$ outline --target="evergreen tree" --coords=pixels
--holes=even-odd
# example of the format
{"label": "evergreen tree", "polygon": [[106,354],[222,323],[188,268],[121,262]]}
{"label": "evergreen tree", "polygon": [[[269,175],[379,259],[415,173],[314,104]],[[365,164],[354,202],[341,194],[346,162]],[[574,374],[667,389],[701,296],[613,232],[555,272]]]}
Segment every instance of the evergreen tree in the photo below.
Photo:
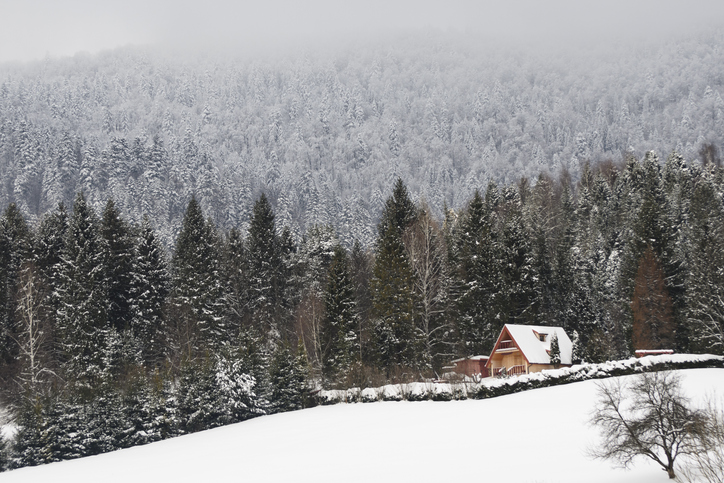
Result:
{"label": "evergreen tree", "polygon": [[551,338],[549,354],[550,362],[554,367],[554,368],[558,368],[561,363],[561,355],[559,343],[557,333],[554,333]]}
{"label": "evergreen tree", "polygon": [[350,370],[354,361],[359,358],[359,317],[355,300],[354,287],[349,268],[347,254],[341,246],[337,245],[334,251],[334,255],[329,270],[328,280],[324,297],[325,312],[320,332],[322,352],[322,374],[329,381],[343,380]]}
{"label": "evergreen tree", "polygon": [[183,365],[179,376],[177,394],[177,408],[181,434],[188,434],[220,426],[224,411],[220,404],[216,384],[213,361],[209,359],[198,359],[192,362],[187,362]]}
{"label": "evergreen tree", "polygon": [[100,223],[94,211],[88,206],[82,193],[76,197],[65,239],[61,270],[59,275],[57,323],[62,361],[67,378],[77,381],[81,389],[92,389],[104,378],[109,375],[108,354],[112,337],[111,328],[108,323],[108,283],[106,275],[106,258],[108,251],[105,241],[100,234]]}
{"label": "evergreen tree", "polygon": [[403,235],[415,218],[416,211],[403,182],[399,178],[395,185],[392,196],[387,200],[378,229],[379,235],[376,246],[376,256],[371,283],[372,304],[374,321],[373,346],[377,367],[389,377],[394,367],[417,368],[420,363],[421,340],[418,336],[415,325],[415,315],[416,303],[414,289],[414,276],[403,242]]}
{"label": "evergreen tree", "polygon": [[408,191],[401,178],[397,178],[393,190],[392,196],[387,199],[383,211],[378,227],[378,240],[384,239],[388,228],[397,232],[400,237],[409,225],[411,225],[415,218],[417,211]]}
{"label": "evergreen tree", "polygon": [[166,254],[152,227],[148,217],[144,217],[138,234],[132,271],[132,277],[130,290],[131,312],[130,328],[135,341],[140,348],[140,359],[150,366],[158,366],[165,356],[166,346],[167,328],[164,313],[164,306],[170,290],[170,275],[168,271]]}
{"label": "evergreen tree", "polygon": [[227,235],[224,254],[223,275],[225,286],[225,299],[224,306],[226,311],[225,316],[228,326],[232,329],[232,333],[238,333],[247,315],[246,297],[249,289],[249,263],[248,254],[241,234],[238,229],[232,228]]}
{"label": "evergreen tree", "polygon": [[106,268],[106,276],[108,283],[108,292],[109,306],[107,312],[108,322],[117,332],[122,333],[130,327],[130,322],[133,315],[131,308],[132,303],[131,296],[131,287],[133,282],[134,238],[129,227],[117,209],[113,200],[109,199],[106,204],[101,222],[100,232],[105,241],[107,252],[105,259],[107,263]]}
{"label": "evergreen tree", "polygon": [[177,393],[177,408],[181,433],[190,433],[246,420],[266,413],[266,404],[259,394],[259,387],[257,379],[247,371],[247,362],[242,353],[231,350],[228,345],[209,359],[200,359],[184,365],[180,375]]}
{"label": "evergreen tree", "polygon": [[372,293],[374,326],[373,345],[378,367],[389,377],[394,366],[416,367],[418,363],[414,321],[415,311],[414,285],[413,274],[400,236],[394,228],[390,227],[384,231],[384,237],[379,240],[370,288]]}
{"label": "evergreen tree", "polygon": [[55,209],[55,210],[45,215],[41,220],[35,235],[34,250],[34,259],[37,266],[43,275],[45,283],[51,286],[55,286],[58,282],[59,271],[61,266],[61,261],[69,219],[65,206],[60,202]]}
{"label": "evergreen tree", "polygon": [[[459,317],[458,327],[461,346],[461,355],[476,355],[489,353],[505,320],[501,318],[503,306],[502,277],[499,261],[499,245],[492,225],[489,204],[485,203],[479,192],[475,191],[474,195],[463,215],[457,242],[458,276],[461,283],[460,294],[457,301]],[[488,191],[495,190],[493,185]]]}
{"label": "evergreen tree", "polygon": [[639,189],[638,194],[641,200],[640,204],[637,208],[631,232],[631,238],[626,248],[621,275],[622,279],[621,283],[630,304],[632,299],[636,277],[642,260],[647,249],[651,248],[653,254],[661,265],[663,272],[665,287],[667,297],[671,297],[671,291],[676,272],[676,267],[672,262],[674,258],[674,247],[669,216],[669,209],[664,191],[658,158],[655,153],[649,151],[641,164],[638,182]]}
{"label": "evergreen tree", "polygon": [[212,223],[204,219],[200,206],[194,197],[188,205],[171,263],[172,271],[172,278],[169,321],[174,324],[172,337],[176,358],[192,359],[208,351],[217,349],[230,340],[223,316],[223,288],[220,270],[221,255],[219,238]]}
{"label": "evergreen tree", "polygon": [[281,329],[280,325],[285,314],[282,298],[285,292],[284,261],[280,241],[277,235],[272,208],[266,197],[263,193],[254,205],[247,240],[247,244],[249,264],[249,291],[248,296],[251,320],[254,325],[263,333],[279,334]]}
{"label": "evergreen tree", "polygon": [[724,354],[724,213],[721,202],[721,197],[710,176],[705,174],[698,180],[691,199],[691,211],[688,237],[690,241],[689,249],[691,260],[688,276],[686,299],[686,315],[691,331],[690,337],[693,351],[709,353]]}
{"label": "evergreen tree", "polygon": [[12,364],[18,354],[18,348],[15,342],[17,322],[16,303],[14,295],[16,291],[21,265],[30,258],[32,247],[32,234],[23,217],[15,204],[10,203],[0,219],[0,368]]}
{"label": "evergreen tree", "polygon": [[540,295],[535,292],[535,281],[539,276],[535,271],[531,241],[522,216],[522,201],[518,192],[512,187],[508,187],[505,191],[507,201],[505,208],[507,212],[502,231],[501,250],[503,289],[503,315],[502,320],[520,324],[533,323],[536,319],[536,312],[540,305]]}
{"label": "evergreen tree", "polygon": [[308,390],[308,372],[306,354],[301,343],[296,355],[292,351],[287,343],[281,343],[277,348],[272,358],[269,369],[270,389],[270,403],[273,412],[282,412],[296,410],[306,407]]}

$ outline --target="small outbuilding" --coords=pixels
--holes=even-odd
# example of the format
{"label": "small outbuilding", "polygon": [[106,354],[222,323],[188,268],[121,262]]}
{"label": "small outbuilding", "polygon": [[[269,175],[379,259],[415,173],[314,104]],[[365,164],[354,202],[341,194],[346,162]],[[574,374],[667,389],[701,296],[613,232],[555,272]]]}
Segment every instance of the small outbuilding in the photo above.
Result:
{"label": "small outbuilding", "polygon": [[[503,328],[489,357],[486,365],[490,376],[515,375],[539,372],[543,370],[569,366],[572,364],[572,343],[565,331],[560,327],[532,326],[526,325],[506,324]],[[558,340],[560,363],[556,364],[551,360],[551,343],[554,338]]]}
{"label": "small outbuilding", "polygon": [[455,373],[469,377],[481,377],[483,378],[488,377],[488,371],[487,366],[488,356],[481,355],[464,358],[459,358],[451,362],[455,365],[451,368]]}

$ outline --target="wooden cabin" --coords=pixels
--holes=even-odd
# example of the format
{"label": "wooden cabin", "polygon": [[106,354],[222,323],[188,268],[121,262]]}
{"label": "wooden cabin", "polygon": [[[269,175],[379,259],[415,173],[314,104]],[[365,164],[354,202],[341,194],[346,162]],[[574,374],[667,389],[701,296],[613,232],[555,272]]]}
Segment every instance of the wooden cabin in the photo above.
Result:
{"label": "wooden cabin", "polygon": [[470,377],[488,377],[488,371],[487,366],[488,356],[480,355],[466,358],[457,359],[453,361],[454,367],[452,367],[453,372],[462,375]]}
{"label": "wooden cabin", "polygon": [[557,367],[566,367],[572,365],[572,343],[562,327],[552,327],[506,324],[503,328],[488,359],[486,366],[491,376],[515,375],[539,372],[543,370],[555,368],[550,359],[550,346],[554,333],[557,337],[560,351],[561,362]]}

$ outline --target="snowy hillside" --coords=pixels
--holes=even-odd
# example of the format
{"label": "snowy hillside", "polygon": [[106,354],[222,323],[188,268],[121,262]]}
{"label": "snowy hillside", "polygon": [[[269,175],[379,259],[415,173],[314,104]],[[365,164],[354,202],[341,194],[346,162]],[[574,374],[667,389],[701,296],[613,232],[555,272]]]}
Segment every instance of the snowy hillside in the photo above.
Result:
{"label": "snowy hillside", "polygon": [[[229,426],[104,455],[8,472],[0,477],[3,482],[128,482],[163,481],[186,482],[211,481],[288,482],[451,481],[568,482],[629,482],[644,483],[669,481],[664,472],[641,459],[631,471],[615,469],[607,462],[593,461],[586,456],[586,449],[597,440],[597,432],[586,423],[596,397],[596,381],[588,381],[541,389],[491,399],[445,402],[394,402],[363,404],[343,404],[263,417]],[[693,369],[681,371],[684,391],[692,400],[699,401],[719,387],[719,397],[724,396],[724,369]]]}

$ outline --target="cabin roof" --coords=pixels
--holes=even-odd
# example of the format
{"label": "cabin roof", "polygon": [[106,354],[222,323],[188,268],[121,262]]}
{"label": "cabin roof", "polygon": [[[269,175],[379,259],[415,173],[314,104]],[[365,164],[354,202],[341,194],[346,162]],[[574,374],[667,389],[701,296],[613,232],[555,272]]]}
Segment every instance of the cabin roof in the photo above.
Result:
{"label": "cabin roof", "polygon": [[[568,365],[572,364],[572,343],[562,327],[535,326],[526,325],[506,324],[501,332],[499,337],[493,350],[493,354],[506,331],[525,358],[529,364],[550,364],[550,358],[548,352],[550,349],[550,343],[554,332],[558,339],[561,357],[561,364]],[[545,340],[541,342],[539,334],[546,334]]]}

